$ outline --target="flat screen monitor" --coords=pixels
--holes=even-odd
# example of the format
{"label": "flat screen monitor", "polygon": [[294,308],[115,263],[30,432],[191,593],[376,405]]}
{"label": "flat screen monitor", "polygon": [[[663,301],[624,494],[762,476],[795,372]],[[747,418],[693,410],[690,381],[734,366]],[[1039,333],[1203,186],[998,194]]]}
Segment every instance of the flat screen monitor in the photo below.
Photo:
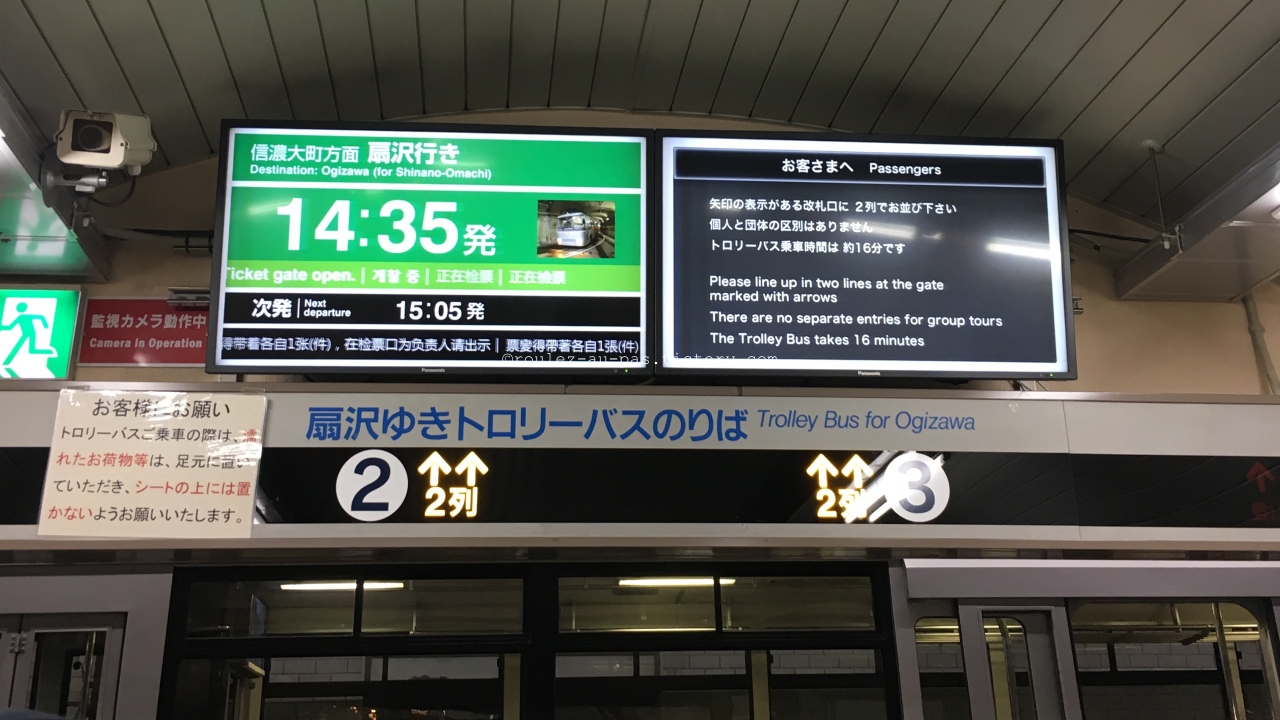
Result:
{"label": "flat screen monitor", "polygon": [[1060,146],[1057,142],[890,142],[793,134],[782,137],[660,135],[661,215],[660,371],[677,373],[814,374],[1071,379],[1075,369]]}
{"label": "flat screen monitor", "polygon": [[484,128],[419,124],[314,125],[235,122],[224,125],[214,250],[208,367],[211,372],[343,373],[546,373],[641,372],[650,367],[646,345],[646,175],[650,140],[644,133],[577,130],[562,132],[521,128]]}

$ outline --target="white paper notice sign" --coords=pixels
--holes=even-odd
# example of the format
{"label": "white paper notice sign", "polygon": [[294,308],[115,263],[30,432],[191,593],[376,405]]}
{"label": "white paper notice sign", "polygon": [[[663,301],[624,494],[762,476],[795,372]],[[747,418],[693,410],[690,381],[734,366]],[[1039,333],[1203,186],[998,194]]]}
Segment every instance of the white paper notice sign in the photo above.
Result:
{"label": "white paper notice sign", "polygon": [[248,538],[251,532],[267,399],[260,395],[210,393],[93,391],[61,390],[39,518],[38,534],[56,536],[180,538]]}

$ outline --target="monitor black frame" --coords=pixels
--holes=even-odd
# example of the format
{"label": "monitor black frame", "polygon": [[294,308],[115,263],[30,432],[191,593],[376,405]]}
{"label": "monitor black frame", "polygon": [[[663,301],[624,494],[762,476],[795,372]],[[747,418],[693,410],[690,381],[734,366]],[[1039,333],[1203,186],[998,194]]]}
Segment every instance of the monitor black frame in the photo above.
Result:
{"label": "monitor black frame", "polygon": [[[949,137],[786,132],[658,130],[655,134],[652,153],[656,157],[653,187],[655,229],[652,234],[654,291],[656,329],[652,334],[657,376],[663,381],[685,382],[695,379],[732,377],[736,383],[754,385],[767,384],[771,378],[807,378],[819,381],[897,379],[971,380],[986,379],[1078,380],[1068,230],[1063,142],[1059,139],[957,138]],[[890,370],[847,370],[710,368],[678,368],[665,365],[666,301],[663,280],[667,264],[665,214],[666,204],[672,201],[666,194],[666,164],[665,141],[669,138],[695,138],[883,143],[888,144],[980,145],[1045,148],[1052,150],[1056,174],[1062,276],[1061,319],[1065,335],[1066,372],[1016,371]]]}
{"label": "monitor black frame", "polygon": [[[411,377],[421,381],[495,381],[505,376],[523,382],[549,381],[565,382],[566,378],[585,376],[596,382],[642,382],[652,378],[655,371],[655,331],[658,326],[652,313],[656,310],[657,277],[653,267],[654,223],[653,176],[656,166],[653,149],[655,135],[651,129],[414,122],[326,122],[224,119],[221,126],[211,254],[209,332],[205,371],[210,374],[242,374],[332,376],[366,375]],[[517,134],[559,136],[606,136],[640,138],[644,141],[641,162],[641,217],[644,224],[640,235],[641,309],[641,357],[644,367],[621,367],[604,362],[582,362],[569,366],[537,366],[513,359],[510,364],[495,367],[441,366],[428,363],[406,367],[367,366],[257,365],[219,363],[217,356],[222,332],[220,310],[225,291],[223,261],[231,131],[242,128],[257,129],[375,131],[380,132]]]}

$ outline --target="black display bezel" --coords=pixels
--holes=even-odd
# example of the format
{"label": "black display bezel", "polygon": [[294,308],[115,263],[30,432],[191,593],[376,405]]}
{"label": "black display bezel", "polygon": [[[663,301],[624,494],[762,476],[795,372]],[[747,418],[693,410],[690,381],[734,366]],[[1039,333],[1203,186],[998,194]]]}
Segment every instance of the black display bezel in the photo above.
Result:
{"label": "black display bezel", "polygon": [[[632,378],[641,381],[652,377],[655,370],[654,342],[656,277],[653,271],[653,228],[655,203],[651,200],[654,167],[654,132],[646,129],[473,124],[469,123],[369,122],[317,122],[224,120],[221,128],[212,245],[208,345],[206,353],[206,372],[212,374],[319,375],[355,375],[400,376],[434,380],[497,379],[502,376],[514,376],[525,383],[543,378],[563,382],[568,377],[579,376],[626,381]],[[604,362],[582,362],[572,366],[547,367],[519,361],[496,367],[444,367],[426,363],[414,367],[278,365],[265,366],[219,363],[217,357],[221,331],[221,302],[224,292],[223,265],[230,137],[232,130],[241,128],[295,130],[350,130],[462,133],[557,135],[594,135],[643,138],[645,142],[641,213],[646,225],[641,235],[642,340],[641,347],[643,367],[617,367]]]}

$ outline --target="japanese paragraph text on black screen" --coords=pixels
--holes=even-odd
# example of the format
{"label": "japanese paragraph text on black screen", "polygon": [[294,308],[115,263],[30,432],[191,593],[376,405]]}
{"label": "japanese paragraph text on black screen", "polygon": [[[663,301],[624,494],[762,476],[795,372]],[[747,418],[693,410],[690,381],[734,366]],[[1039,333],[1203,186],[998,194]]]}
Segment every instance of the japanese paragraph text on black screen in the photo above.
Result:
{"label": "japanese paragraph text on black screen", "polygon": [[963,144],[670,136],[662,138],[661,368],[674,372],[809,373],[912,376],[1072,378],[1075,371],[1057,148],[1051,144]]}

